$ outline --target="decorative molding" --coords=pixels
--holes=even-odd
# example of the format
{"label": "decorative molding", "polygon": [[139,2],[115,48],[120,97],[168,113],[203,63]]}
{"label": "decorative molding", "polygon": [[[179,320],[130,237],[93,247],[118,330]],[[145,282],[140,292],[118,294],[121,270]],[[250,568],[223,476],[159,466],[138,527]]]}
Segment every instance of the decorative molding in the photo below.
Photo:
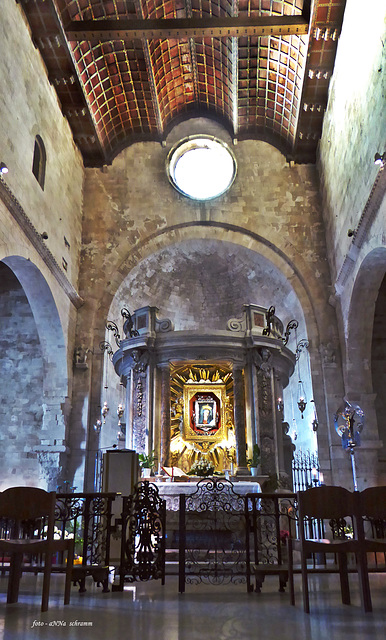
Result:
{"label": "decorative molding", "polygon": [[169,319],[165,319],[159,320],[157,317],[155,320],[155,331],[161,333],[165,333],[170,331],[174,331],[174,326],[173,322]]}
{"label": "decorative molding", "polygon": [[381,205],[386,192],[386,170],[380,169],[374,183],[364,208],[357,227],[354,233],[352,242],[343,262],[335,283],[335,290],[337,297],[341,294],[345,284],[353,270],[356,262],[359,251],[364,244],[367,238],[369,229],[371,226]]}
{"label": "decorative molding", "polygon": [[227,328],[229,331],[236,332],[245,332],[247,327],[245,314],[243,318],[230,318],[227,323]]}
{"label": "decorative molding", "polygon": [[136,390],[137,392],[137,413],[138,417],[141,417],[143,412],[143,385],[141,377],[138,377]]}
{"label": "decorative molding", "polygon": [[85,303],[66,276],[53,255],[44,242],[41,236],[32,223],[23,208],[6,183],[0,177],[0,195],[1,199],[14,219],[40,256],[49,270],[77,310]]}

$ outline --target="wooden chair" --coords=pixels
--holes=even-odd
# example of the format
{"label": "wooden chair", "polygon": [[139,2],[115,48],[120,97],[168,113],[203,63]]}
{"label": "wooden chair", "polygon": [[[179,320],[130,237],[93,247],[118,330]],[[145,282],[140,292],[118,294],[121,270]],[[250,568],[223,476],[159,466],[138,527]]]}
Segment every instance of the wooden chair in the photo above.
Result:
{"label": "wooden chair", "polygon": [[[338,521],[348,516],[352,517],[355,512],[355,498],[353,493],[341,487],[323,485],[297,493],[298,505],[298,519],[299,539],[288,539],[289,581],[291,604],[295,606],[294,582],[293,551],[299,551],[301,558],[301,567],[304,611],[309,614],[309,598],[307,558],[309,554],[320,554],[332,553],[337,555],[340,578],[342,602],[350,605],[350,596],[347,567],[347,553],[358,551],[358,544],[356,540],[338,539],[327,539],[323,537],[322,521],[326,519]],[[319,530],[316,538],[312,529],[318,526],[319,521]],[[313,568],[313,573],[319,569]],[[325,571],[324,566],[320,572]]]}
{"label": "wooden chair", "polygon": [[358,508],[356,520],[357,532],[360,547],[358,557],[362,594],[365,611],[372,612],[372,605],[369,581],[369,571],[386,571],[384,555],[382,566],[377,565],[373,568],[369,568],[367,554],[371,553],[378,554],[386,554],[386,486],[378,486],[376,487],[369,487],[358,494]]}
{"label": "wooden chair", "polygon": [[9,570],[7,603],[18,602],[19,584],[23,568],[23,555],[29,554],[34,556],[44,554],[44,573],[41,612],[47,611],[52,567],[52,556],[57,552],[67,551],[67,559],[64,604],[69,604],[74,551],[74,540],[70,539],[58,540],[54,539],[54,525],[56,496],[55,492],[47,492],[41,489],[32,487],[12,487],[0,493],[0,518],[2,522],[0,544],[0,556],[9,556]]}

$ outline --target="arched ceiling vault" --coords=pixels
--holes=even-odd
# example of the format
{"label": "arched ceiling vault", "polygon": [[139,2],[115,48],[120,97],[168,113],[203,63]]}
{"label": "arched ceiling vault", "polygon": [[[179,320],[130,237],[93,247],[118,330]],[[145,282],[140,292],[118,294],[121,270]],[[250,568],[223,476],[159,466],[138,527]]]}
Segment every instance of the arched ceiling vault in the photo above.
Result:
{"label": "arched ceiling vault", "polygon": [[291,284],[281,271],[269,259],[247,247],[213,239],[195,238],[170,245],[146,257],[135,266],[125,278],[116,293],[109,312],[113,320],[118,320],[121,307],[130,306],[132,310],[147,306],[157,306],[161,317],[170,317],[177,331],[194,330],[208,331],[215,330],[226,330],[228,320],[232,317],[242,317],[244,304],[256,304],[268,308],[273,304],[284,326],[294,317],[299,321],[299,335],[307,336],[304,314],[299,300]]}
{"label": "arched ceiling vault", "polygon": [[258,138],[273,143],[290,159],[300,162],[314,162],[317,143],[320,138],[330,79],[346,0],[24,0],[20,1],[31,28],[33,41],[40,50],[48,71],[49,80],[56,89],[63,111],[69,122],[86,166],[99,166],[110,162],[121,149],[138,140],[164,141],[171,126],[183,117],[210,115],[226,126],[235,139]]}
{"label": "arched ceiling vault", "polygon": [[[305,333],[315,346],[323,339],[322,325],[326,323],[325,315],[329,313],[329,307],[322,303],[317,305],[315,300],[324,300],[322,290],[315,296],[311,295],[309,284],[312,280],[316,291],[319,285],[318,279],[314,279],[312,268],[302,258],[290,243],[286,243],[286,254],[257,234],[249,233],[244,229],[221,223],[207,223],[179,224],[155,234],[144,242],[132,249],[129,254],[111,276],[103,295],[99,297],[95,309],[98,318],[103,317],[123,283],[138,266],[152,260],[152,256],[164,251],[168,252],[170,247],[184,245],[190,241],[207,243],[214,242],[222,253],[221,245],[235,246],[233,250],[237,252],[236,246],[241,252],[248,251],[257,263],[262,260],[264,264],[270,264],[269,272],[273,269],[290,287],[300,304],[307,328]],[[258,299],[248,301],[264,306],[267,301],[267,307],[277,303],[265,295],[264,300],[258,292]],[[137,301],[132,299],[131,294],[127,293],[126,305],[132,310]],[[157,306],[154,300],[142,303]],[[290,318],[282,314],[284,325]],[[223,234],[224,229],[227,233],[225,242]],[[150,288],[144,283],[145,288]],[[248,300],[243,300],[243,304]]]}

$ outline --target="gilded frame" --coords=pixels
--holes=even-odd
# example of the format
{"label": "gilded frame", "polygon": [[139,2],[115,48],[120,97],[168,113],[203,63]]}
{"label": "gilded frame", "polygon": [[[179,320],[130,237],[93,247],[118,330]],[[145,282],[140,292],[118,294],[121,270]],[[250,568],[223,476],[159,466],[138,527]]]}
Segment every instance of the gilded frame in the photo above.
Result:
{"label": "gilded frame", "polygon": [[[226,385],[214,383],[212,384],[192,384],[186,383],[183,390],[184,408],[183,433],[183,439],[187,441],[206,442],[219,442],[223,440],[227,437],[225,423]],[[196,411],[194,416],[191,407],[191,402],[197,395],[196,407],[205,402],[210,407],[212,399],[206,400],[201,399],[215,396],[218,400],[219,407],[218,411],[219,425],[215,433],[206,433],[204,428],[197,419],[198,412],[201,416],[203,411]],[[216,422],[214,416],[212,416],[215,426]],[[215,401],[211,404],[214,408]]]}

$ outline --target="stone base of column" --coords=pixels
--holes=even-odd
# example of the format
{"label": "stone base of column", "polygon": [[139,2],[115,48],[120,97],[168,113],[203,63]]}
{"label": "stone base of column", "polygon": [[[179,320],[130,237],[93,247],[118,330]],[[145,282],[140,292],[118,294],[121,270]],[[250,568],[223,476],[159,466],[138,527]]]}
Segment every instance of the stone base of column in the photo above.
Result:
{"label": "stone base of column", "polygon": [[251,474],[249,469],[247,468],[249,467],[238,467],[236,472],[236,476],[250,476]]}

